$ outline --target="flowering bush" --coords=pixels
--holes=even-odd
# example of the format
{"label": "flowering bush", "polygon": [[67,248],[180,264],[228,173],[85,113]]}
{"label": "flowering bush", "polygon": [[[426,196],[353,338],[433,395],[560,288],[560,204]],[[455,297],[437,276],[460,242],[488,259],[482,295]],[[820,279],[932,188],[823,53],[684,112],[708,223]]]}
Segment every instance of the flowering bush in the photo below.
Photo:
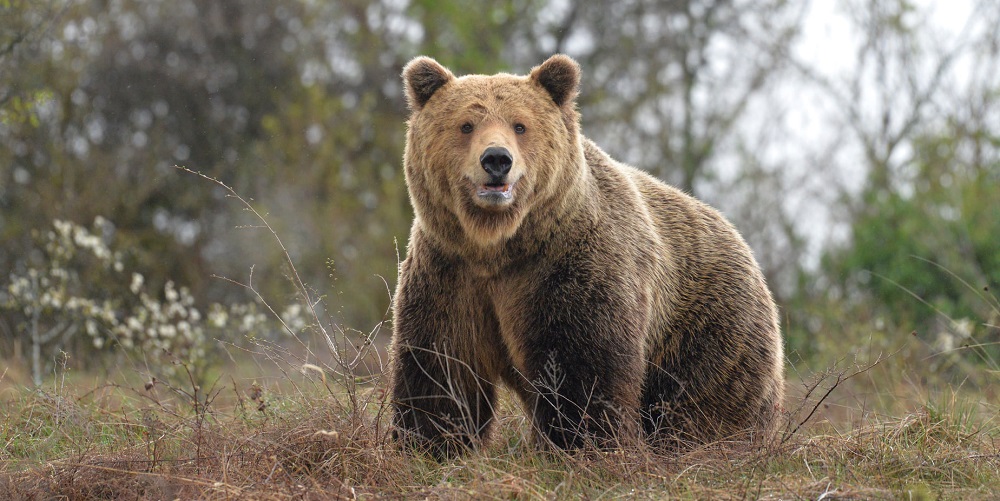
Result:
{"label": "flowering bush", "polygon": [[[30,341],[32,352],[32,371],[35,383],[40,385],[47,359],[62,349],[82,358],[105,353],[113,346],[120,346],[126,354],[137,355],[149,365],[149,370],[163,377],[177,376],[177,361],[186,364],[196,374],[202,373],[214,351],[212,339],[224,339],[236,342],[248,336],[268,335],[278,330],[254,303],[210,304],[205,315],[188,288],[167,281],[161,289],[149,290],[142,274],[137,272],[126,273],[122,253],[110,247],[115,226],[105,218],[97,217],[90,229],[65,221],[55,220],[52,229],[36,234],[37,247],[24,267],[11,273],[6,287],[0,288],[0,308],[9,310],[21,318],[19,334]],[[293,305],[280,314],[285,323],[293,328],[303,328],[302,311]]]}

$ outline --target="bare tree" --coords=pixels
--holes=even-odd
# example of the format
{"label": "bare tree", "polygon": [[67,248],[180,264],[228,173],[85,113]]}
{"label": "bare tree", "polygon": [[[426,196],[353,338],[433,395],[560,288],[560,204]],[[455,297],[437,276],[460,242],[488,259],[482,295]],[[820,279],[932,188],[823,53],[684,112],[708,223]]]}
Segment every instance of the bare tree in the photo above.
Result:
{"label": "bare tree", "polygon": [[[1000,40],[1000,5],[985,0],[962,5],[923,4],[902,0],[874,2],[847,0],[837,3],[837,14],[847,21],[843,49],[852,55],[835,67],[791,50],[784,55],[802,78],[789,84],[798,88],[794,95],[811,103],[812,129],[793,136],[803,146],[787,154],[786,161],[809,172],[798,189],[804,196],[798,225],[829,228],[822,232],[811,231],[813,271],[797,292],[803,304],[812,306],[792,311],[794,328],[806,332],[804,344],[812,343],[813,335],[836,324],[862,321],[845,317],[877,318],[905,331],[918,327],[922,335],[931,329],[927,319],[950,311],[965,315],[974,310],[980,289],[963,286],[961,279],[985,285],[996,276],[982,250],[991,248],[980,234],[996,220],[964,221],[963,217],[976,218],[995,210],[982,205],[980,191],[997,179],[988,175],[998,159],[995,139],[1000,121],[1000,108],[995,97],[1000,85],[998,47]],[[944,27],[936,14],[971,6],[960,27]]]}
{"label": "bare tree", "polygon": [[646,169],[690,192],[701,192],[703,183],[710,182],[726,149],[750,103],[781,70],[784,61],[777,55],[796,37],[801,9],[781,1],[743,2],[728,0],[698,0],[668,1],[634,0],[611,3],[574,3],[539,29],[542,33],[536,52],[564,51],[578,58],[588,71],[582,102],[585,131],[621,158]]}
{"label": "bare tree", "polygon": [[[818,158],[841,160],[832,151],[856,148],[861,155],[847,160],[861,165],[861,170],[849,166],[829,165],[828,171],[851,172],[853,179],[823,180],[823,191],[830,192],[830,181],[838,181],[833,202],[856,200],[859,174],[873,192],[904,189],[908,166],[912,165],[914,150],[911,142],[916,137],[944,126],[943,120],[968,103],[974,92],[973,87],[997,85],[997,23],[1000,10],[995,2],[977,1],[958,34],[940,33],[928,9],[920,10],[907,0],[873,2],[845,0],[840,5],[856,34],[853,64],[836,74],[822,71],[820,64],[803,60],[790,53],[785,55],[805,81],[832,103],[828,130],[844,130],[847,135],[829,134],[819,146]],[[852,203],[848,216],[865,207]]]}

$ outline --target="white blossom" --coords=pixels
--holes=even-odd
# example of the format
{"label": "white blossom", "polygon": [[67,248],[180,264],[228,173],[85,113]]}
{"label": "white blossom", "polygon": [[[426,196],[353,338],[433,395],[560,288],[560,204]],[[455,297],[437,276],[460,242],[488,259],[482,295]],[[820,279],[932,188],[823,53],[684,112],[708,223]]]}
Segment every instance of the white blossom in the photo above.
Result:
{"label": "white blossom", "polygon": [[306,322],[302,314],[303,310],[301,304],[297,303],[293,303],[285,308],[281,314],[281,318],[291,331],[298,332],[305,328]]}
{"label": "white blossom", "polygon": [[210,326],[219,329],[225,328],[228,322],[228,314],[219,304],[213,304],[211,310],[208,315],[208,321]]}
{"label": "white blossom", "polygon": [[[162,295],[146,293],[144,275],[136,271],[122,276],[111,273],[125,271],[120,252],[114,250],[104,239],[114,229],[111,222],[100,216],[94,219],[93,231],[64,220],[53,221],[51,230],[35,233],[39,247],[47,261],[40,266],[33,266],[21,273],[11,274],[6,285],[0,285],[0,307],[21,312],[29,318],[36,315],[51,326],[55,322],[82,327],[81,332],[90,337],[94,349],[102,350],[112,338],[125,350],[139,349],[148,354],[156,354],[166,350],[188,362],[199,363],[207,356],[206,329],[232,329],[228,334],[249,333],[267,324],[269,317],[259,311],[254,303],[224,305],[212,304],[204,315],[196,305],[196,301],[189,288],[169,281],[164,284]],[[282,310],[281,318],[291,329],[299,330],[307,326],[302,305],[293,304]],[[106,281],[109,287],[89,293],[92,288],[83,283],[84,278]],[[92,265],[92,260],[79,261],[76,256],[88,257],[81,250],[103,263],[102,269],[91,271],[83,267]],[[169,373],[175,370],[171,364],[163,364],[159,369]],[[120,294],[126,286],[133,295]],[[233,327],[230,318],[239,324]]]}
{"label": "white blossom", "polygon": [[172,281],[168,281],[164,287],[164,291],[167,301],[172,303],[177,301],[178,297],[178,292],[174,289],[174,285]]}
{"label": "white blossom", "polygon": [[159,335],[165,338],[172,338],[176,336],[177,330],[175,326],[171,324],[166,324],[159,326],[158,331]]}
{"label": "white blossom", "polygon": [[130,336],[132,335],[132,332],[137,332],[135,333],[141,332],[143,328],[143,324],[135,317],[131,316],[128,317],[126,325],[129,330],[130,331],[126,333]]}

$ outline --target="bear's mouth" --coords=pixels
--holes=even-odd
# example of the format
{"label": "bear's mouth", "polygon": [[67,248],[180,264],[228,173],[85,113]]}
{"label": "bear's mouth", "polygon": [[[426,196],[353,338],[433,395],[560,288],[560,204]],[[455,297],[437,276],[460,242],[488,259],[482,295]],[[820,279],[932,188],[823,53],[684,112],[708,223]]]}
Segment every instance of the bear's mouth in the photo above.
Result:
{"label": "bear's mouth", "polygon": [[512,196],[513,188],[513,184],[507,183],[489,183],[478,186],[477,195],[481,197],[490,197],[499,196],[508,199]]}
{"label": "bear's mouth", "polygon": [[480,209],[490,211],[505,210],[513,206],[518,195],[521,184],[519,175],[516,179],[510,176],[481,179],[467,178],[468,183],[465,193],[473,204]]}

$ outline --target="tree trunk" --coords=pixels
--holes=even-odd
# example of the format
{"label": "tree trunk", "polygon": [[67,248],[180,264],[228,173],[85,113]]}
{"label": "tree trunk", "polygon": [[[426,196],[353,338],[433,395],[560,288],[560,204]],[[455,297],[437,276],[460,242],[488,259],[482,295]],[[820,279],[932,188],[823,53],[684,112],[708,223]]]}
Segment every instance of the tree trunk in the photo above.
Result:
{"label": "tree trunk", "polygon": [[32,316],[31,332],[32,344],[32,376],[33,382],[36,387],[40,387],[42,383],[41,376],[42,367],[41,366],[41,335],[39,331],[38,322],[40,313],[36,310]]}

